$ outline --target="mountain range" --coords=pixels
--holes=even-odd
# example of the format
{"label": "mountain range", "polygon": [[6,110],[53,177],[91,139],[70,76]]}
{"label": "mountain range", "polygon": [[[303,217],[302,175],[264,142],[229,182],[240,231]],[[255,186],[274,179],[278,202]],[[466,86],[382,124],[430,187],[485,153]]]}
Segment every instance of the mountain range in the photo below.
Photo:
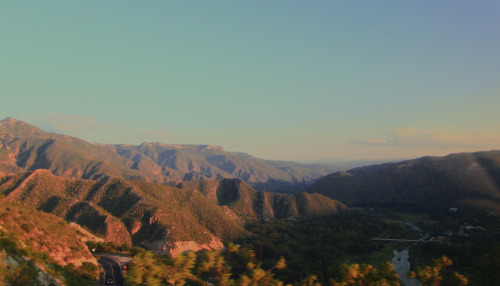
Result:
{"label": "mountain range", "polygon": [[[144,143],[140,145],[123,145],[93,144],[74,137],[47,132],[24,122],[8,118],[0,121],[0,194],[10,201],[19,201],[84,227],[103,239],[119,245],[141,245],[158,253],[168,253],[175,256],[186,250],[212,249],[221,248],[223,241],[230,241],[249,234],[242,226],[245,221],[334,215],[347,210],[347,206],[440,208],[459,207],[470,207],[500,211],[500,151],[454,154],[443,157],[425,157],[413,160],[354,168],[350,170],[332,173],[336,168],[330,167],[259,159],[243,153],[226,152],[221,147],[209,145],[177,145],[158,143]],[[257,185],[268,184],[288,188],[288,184],[303,187],[312,183],[305,193],[291,187],[288,195],[255,190],[250,183]]]}
{"label": "mountain range", "polygon": [[230,241],[247,234],[243,227],[243,220],[333,215],[348,208],[343,204],[319,194],[300,193],[295,195],[268,193],[254,190],[244,179],[253,182],[309,182],[329,172],[328,167],[258,159],[246,154],[226,152],[220,147],[208,145],[170,145],[159,143],[145,143],[138,146],[92,144],[71,136],[49,133],[31,125],[11,118],[0,121],[0,193],[11,201],[19,201],[83,226],[104,239],[118,245],[141,245],[158,253],[168,253],[175,256],[186,250],[215,249],[223,247],[222,241]]}
{"label": "mountain range", "polygon": [[144,143],[140,145],[127,145],[93,144],[77,138],[65,135],[46,132],[30,124],[11,118],[0,121],[0,171],[8,174],[39,169],[47,169],[57,176],[97,180],[106,177],[118,177],[127,180],[141,180],[163,184],[174,184],[184,181],[191,181],[208,179],[217,180],[224,178],[238,178],[250,183],[309,183],[339,169],[333,167],[316,164],[303,164],[281,161],[273,161],[256,158],[244,153],[226,152],[221,146],[205,145],[180,145],[157,143]]}

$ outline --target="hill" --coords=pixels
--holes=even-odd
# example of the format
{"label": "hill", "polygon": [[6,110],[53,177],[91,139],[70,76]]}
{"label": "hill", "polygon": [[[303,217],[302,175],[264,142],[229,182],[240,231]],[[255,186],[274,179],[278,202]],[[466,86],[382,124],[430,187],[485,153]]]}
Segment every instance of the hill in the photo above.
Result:
{"label": "hill", "polygon": [[500,210],[500,151],[486,151],[488,152],[464,153],[453,154],[443,157],[427,157],[395,163],[391,163],[355,168],[345,172],[339,172],[328,175],[309,187],[307,191],[318,193],[343,202],[350,206],[406,206],[429,207],[473,207]]}
{"label": "hill", "polygon": [[[19,201],[84,226],[96,234],[117,245],[141,245],[160,253],[178,254],[186,250],[213,249],[222,247],[222,241],[230,241],[247,234],[242,225],[242,219],[253,218],[276,218],[294,216],[313,216],[327,214],[334,214],[346,207],[341,204],[317,194],[288,195],[270,194],[255,191],[250,186],[238,179],[192,183],[206,187],[199,189],[185,187],[181,189],[176,187],[149,183],[142,181],[128,181],[108,178],[98,181],[64,178],[54,175],[47,170],[39,170],[0,178],[0,191],[9,201]],[[217,189],[212,192],[211,184]]]}
{"label": "hill", "polygon": [[92,284],[91,280],[96,279],[98,274],[97,262],[84,243],[88,238],[83,232],[72,227],[62,219],[50,214],[44,213],[33,208],[16,202],[12,202],[0,197],[0,265],[1,283],[6,281],[8,285],[34,285],[34,281],[39,285],[46,285],[50,283],[62,285],[85,285]]}
{"label": "hill", "polygon": [[319,194],[300,193],[293,195],[263,192],[254,190],[250,185],[239,179],[224,179],[219,181],[208,181],[186,182],[180,183],[178,187],[189,190],[196,190],[204,194],[211,200],[221,206],[226,206],[240,217],[251,219],[275,219],[301,217],[332,215],[347,209],[346,205]]}
{"label": "hill", "polygon": [[178,145],[158,143],[144,143],[140,145],[120,145],[92,144],[74,137],[46,132],[34,126],[12,118],[6,118],[0,122],[0,173],[9,174],[40,169],[48,169],[57,176],[97,180],[108,177],[118,177],[127,180],[141,180],[163,184],[173,184],[188,180],[239,178],[250,183],[309,183],[335,170],[334,168],[316,164],[300,164],[292,162],[274,161],[259,159],[243,153],[226,152],[220,146],[206,145]]}
{"label": "hill", "polygon": [[188,244],[190,248],[218,248],[222,246],[220,239],[231,239],[245,232],[237,219],[229,217],[222,209],[199,192],[182,190],[169,186],[152,184],[141,181],[125,181],[121,179],[104,179],[98,182],[89,180],[63,178],[53,175],[47,170],[37,170],[37,171],[5,177],[0,181],[0,192],[4,194],[8,200],[22,202],[86,227],[96,234],[118,245],[131,245],[133,240],[138,245],[142,245],[161,253],[175,253]]}

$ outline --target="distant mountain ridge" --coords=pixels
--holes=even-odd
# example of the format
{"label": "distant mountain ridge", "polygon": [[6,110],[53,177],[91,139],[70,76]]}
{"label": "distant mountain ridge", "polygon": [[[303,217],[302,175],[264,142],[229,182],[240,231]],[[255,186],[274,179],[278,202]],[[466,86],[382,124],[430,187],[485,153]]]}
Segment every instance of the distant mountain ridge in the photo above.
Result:
{"label": "distant mountain ridge", "polygon": [[224,178],[238,178],[251,183],[271,183],[275,182],[296,183],[309,183],[336,170],[335,168],[316,164],[302,164],[291,162],[265,160],[256,158],[244,153],[226,152],[221,146],[207,145],[183,145],[156,143],[144,143],[140,145],[128,145],[92,144],[80,139],[70,136],[46,132],[34,126],[12,118],[6,118],[0,122],[0,172],[9,174],[40,169],[47,169],[59,176],[97,180],[107,177],[118,177],[127,180],[141,180],[163,184],[173,184],[188,180],[188,181],[208,179],[217,180]]}
{"label": "distant mountain ridge", "polygon": [[471,207],[494,210],[500,210],[500,151],[484,151],[486,152],[464,153],[453,154],[442,157],[427,157],[395,163],[389,163],[355,168],[345,172],[339,172],[331,174],[319,180],[308,188],[308,192],[320,193],[331,198],[338,200],[350,206],[407,206],[430,207]]}
{"label": "distant mountain ridge", "polygon": [[209,181],[185,182],[181,183],[178,187],[182,189],[199,191],[215,203],[221,206],[226,206],[240,217],[248,219],[276,219],[332,215],[347,210],[347,207],[339,201],[333,200],[319,194],[311,194],[302,192],[294,195],[273,193],[257,191],[240,179],[224,179],[219,181]]}

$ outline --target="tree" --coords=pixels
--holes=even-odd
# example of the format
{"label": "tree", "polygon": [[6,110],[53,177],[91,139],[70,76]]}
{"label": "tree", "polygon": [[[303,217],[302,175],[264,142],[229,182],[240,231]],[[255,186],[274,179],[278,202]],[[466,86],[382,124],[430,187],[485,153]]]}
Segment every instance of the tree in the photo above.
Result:
{"label": "tree", "polygon": [[189,279],[194,280],[198,280],[192,273],[196,260],[196,254],[193,252],[189,252],[175,259],[172,267],[166,266],[166,271],[167,275],[166,280],[171,285],[181,286],[186,284],[186,280]]}
{"label": "tree", "polygon": [[0,286],[2,286],[6,285],[5,282],[6,278],[9,276],[10,272],[8,268],[7,269],[7,264],[5,261],[5,260],[7,256],[6,252],[3,250],[1,250],[0,253]]}
{"label": "tree", "polygon": [[453,264],[452,260],[445,256],[440,257],[440,258],[433,260],[434,264],[433,266],[427,266],[418,269],[416,273],[414,272],[410,272],[409,275],[410,278],[416,278],[425,285],[433,286],[448,285],[468,285],[468,279],[464,276],[456,272],[452,272],[454,273],[450,275],[444,271]]}
{"label": "tree", "polygon": [[376,269],[374,266],[366,264],[355,264],[347,265],[345,263],[342,267],[342,279],[338,282],[332,279],[331,283],[335,286],[360,285],[381,286],[387,286],[392,285],[396,286],[401,285],[399,277],[390,263],[386,262],[381,265],[380,269]]}
{"label": "tree", "polygon": [[285,259],[282,256],[275,266],[270,269],[266,270],[261,269],[261,263],[256,265],[250,261],[247,267],[249,273],[241,275],[237,285],[244,286],[257,286],[261,285],[266,286],[280,286],[284,283],[274,278],[274,274],[271,272],[275,269],[282,269],[286,267]]}
{"label": "tree", "polygon": [[127,277],[127,284],[132,285],[138,285],[145,284],[154,286],[161,285],[161,279],[162,267],[156,260],[153,253],[148,251],[137,253],[134,257],[134,261],[129,264],[129,268]]}

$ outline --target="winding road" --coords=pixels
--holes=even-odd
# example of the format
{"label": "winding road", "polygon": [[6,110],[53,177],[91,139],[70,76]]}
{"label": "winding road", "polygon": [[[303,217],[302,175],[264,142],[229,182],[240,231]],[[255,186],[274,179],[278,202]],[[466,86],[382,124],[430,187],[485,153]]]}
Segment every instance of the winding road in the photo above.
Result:
{"label": "winding road", "polygon": [[125,285],[123,280],[122,269],[122,264],[124,265],[124,263],[121,263],[111,256],[107,256],[101,255],[99,260],[98,261],[102,266],[105,274],[104,279],[105,277],[104,282],[105,283],[110,280],[114,281],[112,285],[120,286],[124,286]]}

